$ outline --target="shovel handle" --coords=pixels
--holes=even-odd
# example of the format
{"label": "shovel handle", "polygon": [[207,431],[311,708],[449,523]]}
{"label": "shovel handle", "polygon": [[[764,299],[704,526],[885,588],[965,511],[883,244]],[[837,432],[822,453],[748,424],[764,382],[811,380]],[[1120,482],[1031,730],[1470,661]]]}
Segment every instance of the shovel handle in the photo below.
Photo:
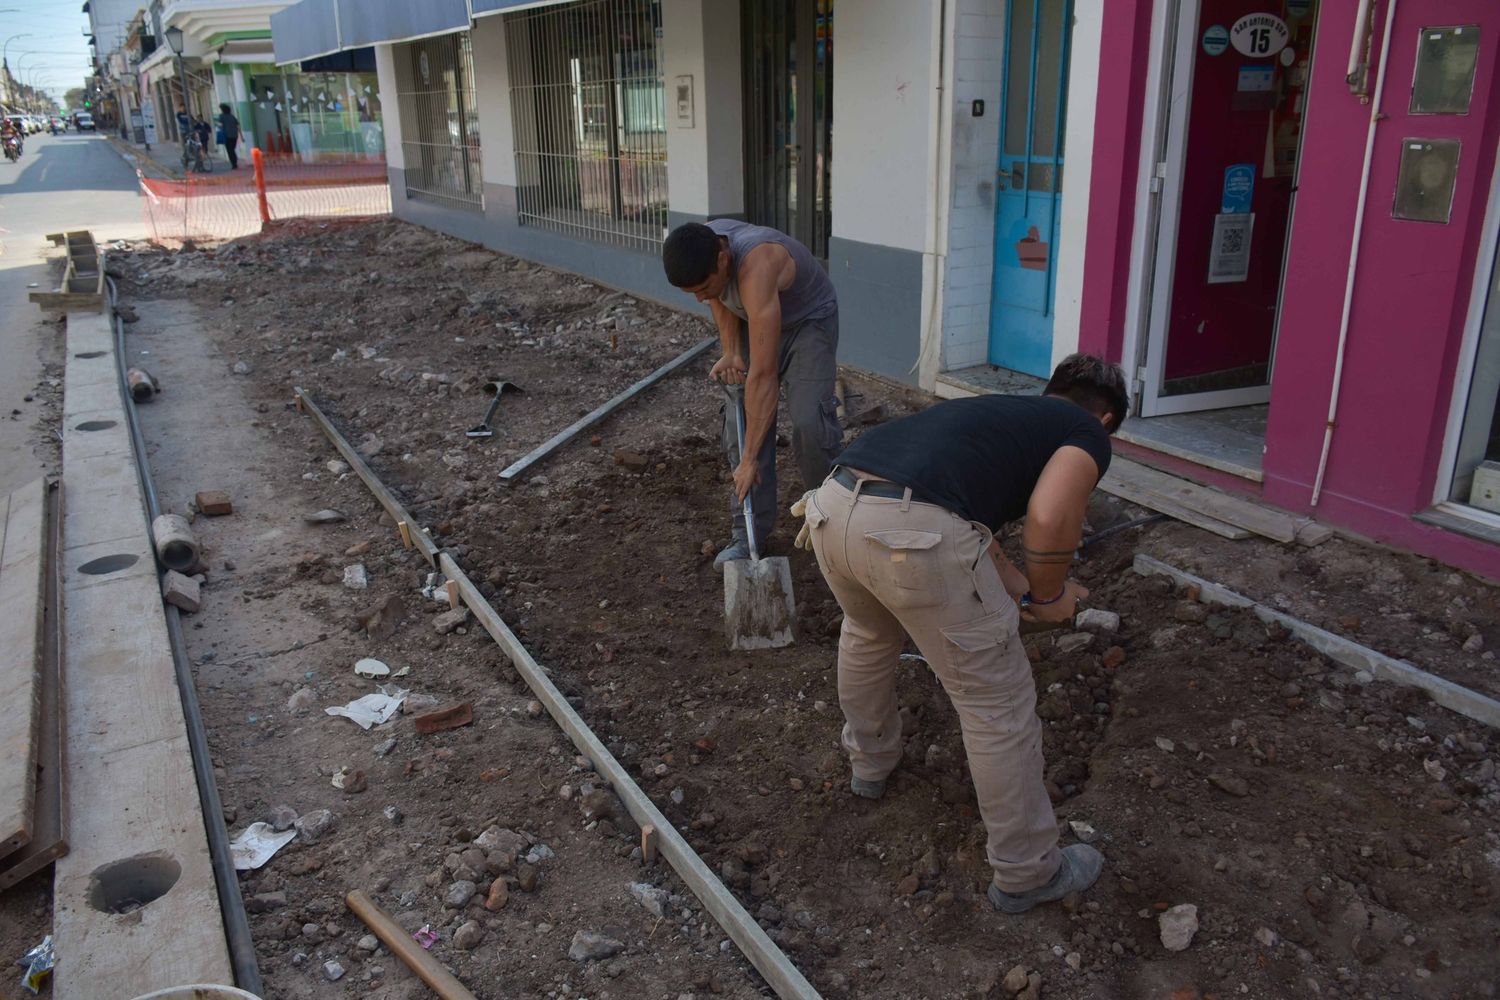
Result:
{"label": "shovel handle", "polygon": [[[744,448],[746,417],[744,403],[744,385],[731,385],[725,384],[723,388],[735,413],[737,442],[742,462]],[[748,490],[742,502],[742,509],[752,561],[759,561],[758,547],[751,498],[751,494]]]}

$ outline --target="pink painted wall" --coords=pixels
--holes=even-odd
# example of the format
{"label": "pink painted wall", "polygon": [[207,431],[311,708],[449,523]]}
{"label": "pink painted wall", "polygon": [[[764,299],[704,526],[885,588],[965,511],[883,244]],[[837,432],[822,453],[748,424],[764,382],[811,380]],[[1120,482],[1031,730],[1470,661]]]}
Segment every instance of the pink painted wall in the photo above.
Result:
{"label": "pink painted wall", "polygon": [[[1431,542],[1409,517],[1431,504],[1463,329],[1467,315],[1500,125],[1496,40],[1500,38],[1500,7],[1491,0],[1448,0],[1438,4],[1408,0],[1397,8],[1384,95],[1385,119],[1378,126],[1353,302],[1339,414],[1319,515],[1385,541]],[[1268,429],[1264,495],[1271,503],[1302,510],[1311,498],[1328,404],[1369,108],[1358,103],[1343,81],[1357,0],[1323,0],[1298,199],[1291,237]],[[1471,114],[1411,116],[1407,111],[1420,27],[1473,23],[1483,30]],[[1403,138],[1455,138],[1463,142],[1451,220],[1447,225],[1392,219],[1391,212]],[[1491,567],[1500,568],[1500,552],[1485,546]]]}
{"label": "pink painted wall", "polygon": [[[1431,505],[1470,294],[1500,126],[1500,5],[1491,0],[1402,0],[1394,29],[1383,108],[1389,117],[1378,127],[1335,439],[1317,518],[1327,523],[1500,579],[1500,548],[1417,523],[1411,516]],[[1369,110],[1350,93],[1344,79],[1358,0],[1321,0],[1297,200],[1292,227],[1272,385],[1263,497],[1286,510],[1307,511],[1325,425]],[[1079,347],[1121,360],[1135,210],[1140,125],[1149,48],[1150,0],[1124,0],[1106,6],[1104,38],[1133,37],[1134,45],[1106,45],[1101,61],[1095,147],[1112,151],[1094,161]],[[1468,116],[1410,116],[1407,111],[1419,27],[1473,23],[1483,26],[1474,100]],[[1463,144],[1451,222],[1444,225],[1391,219],[1401,142],[1405,138],[1459,138]],[[1378,44],[1388,3],[1382,3],[1376,38]]]}
{"label": "pink painted wall", "polygon": [[[1151,0],[1113,0],[1103,8],[1102,39],[1130,39],[1126,45],[1107,42],[1102,46],[1096,103],[1095,152],[1091,178],[1083,293],[1081,307],[1079,349],[1118,361],[1122,352],[1130,271],[1130,246],[1135,223],[1136,194],[1142,113],[1150,52]],[[1109,155],[1098,155],[1099,150],[1109,150]]]}

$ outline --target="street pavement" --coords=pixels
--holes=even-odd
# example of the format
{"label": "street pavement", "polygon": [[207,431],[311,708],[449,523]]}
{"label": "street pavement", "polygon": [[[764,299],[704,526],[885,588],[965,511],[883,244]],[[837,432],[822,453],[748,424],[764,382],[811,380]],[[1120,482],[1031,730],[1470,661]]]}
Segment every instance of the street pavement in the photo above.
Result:
{"label": "street pavement", "polygon": [[146,234],[134,171],[104,138],[92,133],[68,133],[55,137],[43,133],[26,137],[25,152],[16,164],[0,158],[0,495],[45,472],[34,447],[40,403],[24,401],[42,379],[44,363],[62,360],[62,345],[56,342],[62,328],[43,324],[43,312],[28,299],[28,291],[51,289],[56,278],[47,260],[61,252],[45,239],[46,234],[72,229],[91,229],[102,246],[115,239],[142,239]]}

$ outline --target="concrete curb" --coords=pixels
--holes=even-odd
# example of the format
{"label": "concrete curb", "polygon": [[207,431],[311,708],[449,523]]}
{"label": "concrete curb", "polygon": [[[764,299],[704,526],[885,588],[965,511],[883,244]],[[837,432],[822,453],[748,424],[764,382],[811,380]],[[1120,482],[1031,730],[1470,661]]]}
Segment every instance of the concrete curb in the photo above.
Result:
{"label": "concrete curb", "polygon": [[163,164],[148,153],[113,135],[105,135],[104,137],[124,160],[135,169],[139,170],[149,178],[162,180],[183,180],[183,174]]}
{"label": "concrete curb", "polygon": [[1280,623],[1299,639],[1339,663],[1352,669],[1362,669],[1383,680],[1424,690],[1439,705],[1494,728],[1500,728],[1500,701],[1427,672],[1406,661],[1396,659],[1256,602],[1223,586],[1177,568],[1143,553],[1136,553],[1133,570],[1141,576],[1164,575],[1181,585],[1198,585],[1203,601],[1231,607],[1247,608],[1264,621]]}

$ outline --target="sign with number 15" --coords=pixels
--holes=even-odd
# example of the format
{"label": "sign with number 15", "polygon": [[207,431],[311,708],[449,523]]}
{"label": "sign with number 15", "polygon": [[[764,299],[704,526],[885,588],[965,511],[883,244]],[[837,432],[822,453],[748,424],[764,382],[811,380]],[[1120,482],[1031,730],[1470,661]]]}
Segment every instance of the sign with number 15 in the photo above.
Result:
{"label": "sign with number 15", "polygon": [[1252,13],[1241,18],[1233,24],[1230,30],[1231,43],[1236,52],[1246,56],[1263,57],[1275,54],[1286,46],[1290,37],[1288,26],[1280,17],[1269,13]]}

